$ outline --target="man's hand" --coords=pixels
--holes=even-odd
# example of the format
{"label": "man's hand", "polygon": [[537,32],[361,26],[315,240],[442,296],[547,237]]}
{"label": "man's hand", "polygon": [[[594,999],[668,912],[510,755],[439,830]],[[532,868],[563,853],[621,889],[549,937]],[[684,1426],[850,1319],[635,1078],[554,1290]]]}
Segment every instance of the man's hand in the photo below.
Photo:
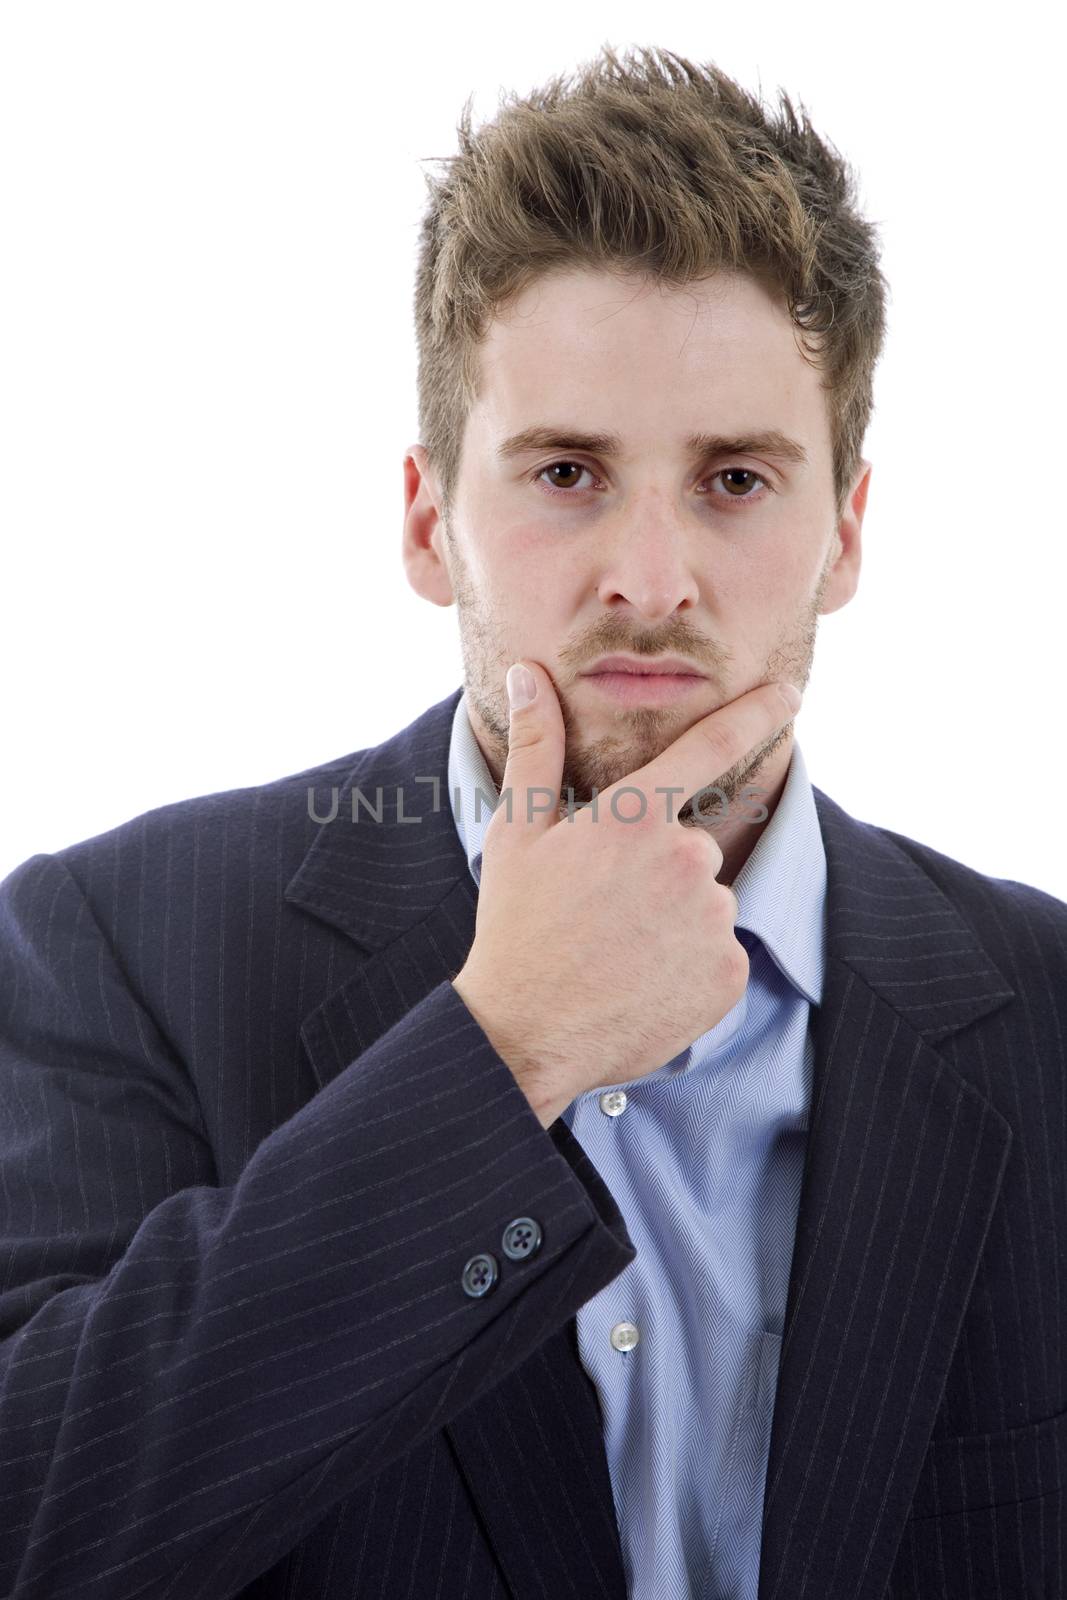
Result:
{"label": "man's hand", "polygon": [[[676,817],[688,798],[715,780],[792,719],[796,709],[775,684],[756,687],[695,723],[652,761],[602,792],[595,803],[564,819],[558,813],[565,744],[563,719],[552,681],[540,664],[525,662],[538,687],[534,701],[511,713],[509,751],[499,804],[485,834],[475,938],[454,986],[517,1079],[546,1128],[576,1096],[598,1086],[622,1083],[654,1071],[719,1021],[743,995],[748,979],[748,956],[734,932],[737,904],[731,889],[715,881],[724,857],[709,828],[681,826]],[[613,815],[612,795],[629,785],[645,797],[644,816],[639,795],[623,794]],[[550,790],[554,803],[545,811],[545,795],[528,796],[530,790]]]}

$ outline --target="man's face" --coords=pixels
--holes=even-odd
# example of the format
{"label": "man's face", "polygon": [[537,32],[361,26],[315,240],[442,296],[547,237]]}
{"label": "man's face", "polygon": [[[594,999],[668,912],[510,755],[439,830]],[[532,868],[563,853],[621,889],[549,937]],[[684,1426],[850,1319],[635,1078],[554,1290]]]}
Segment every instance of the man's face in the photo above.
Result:
{"label": "man's face", "polygon": [[[810,674],[818,615],[850,599],[859,574],[859,532],[870,469],[857,481],[843,522],[835,520],[829,426],[818,372],[801,357],[788,314],[753,279],[721,274],[685,289],[662,289],[648,279],[579,269],[543,276],[492,322],[480,352],[481,394],[466,423],[452,517],[446,527],[424,449],[415,445],[409,457],[405,559],[411,581],[429,599],[458,606],[466,692],[474,732],[499,785],[507,757],[509,717],[504,674],[522,656],[542,663],[554,682],[567,734],[562,789],[582,802],[652,759],[698,719],[758,684],[785,677],[803,688]],[[607,653],[680,656],[706,677],[670,704],[622,704],[584,672]],[[790,732],[774,736],[718,782],[728,796],[788,765]],[[693,452],[684,441],[696,434],[748,441],[749,448]],[[618,436],[618,451],[580,446],[577,432]],[[552,442],[504,448],[514,435],[543,426]],[[804,461],[755,438],[774,431],[802,449]]]}

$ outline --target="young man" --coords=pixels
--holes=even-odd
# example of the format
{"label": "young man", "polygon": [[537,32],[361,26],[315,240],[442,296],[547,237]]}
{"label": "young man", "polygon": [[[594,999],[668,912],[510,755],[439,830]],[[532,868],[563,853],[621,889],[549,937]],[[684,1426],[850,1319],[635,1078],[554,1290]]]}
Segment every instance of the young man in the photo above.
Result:
{"label": "young man", "polygon": [[3,1285],[0,1294],[0,1577],[13,1597],[502,1597],[951,1597],[1065,1591],[1067,1186],[1064,1160],[1067,906],[1032,887],[986,877],[917,842],[853,819],[808,781],[791,720],[812,661],[817,619],[854,594],[871,466],[861,456],[885,317],[873,230],[856,213],[845,167],[786,99],[775,117],[718,71],[662,52],[604,57],[471,134],[430,199],[416,283],[421,439],[405,457],[404,564],[419,594],[458,609],[466,682],[386,742],[268,785],[167,806],[54,855],[34,855],[0,886]]}

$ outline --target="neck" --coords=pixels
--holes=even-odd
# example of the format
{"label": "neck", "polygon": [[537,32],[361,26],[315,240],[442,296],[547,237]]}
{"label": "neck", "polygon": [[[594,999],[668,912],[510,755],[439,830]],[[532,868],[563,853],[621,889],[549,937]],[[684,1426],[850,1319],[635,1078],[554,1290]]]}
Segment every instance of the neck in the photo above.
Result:
{"label": "neck", "polygon": [[748,797],[741,795],[731,804],[723,821],[715,824],[711,831],[723,854],[722,867],[715,877],[722,885],[732,885],[772,819],[786,784],[793,746],[793,739],[791,733],[781,746],[774,750],[749,781],[755,792]]}

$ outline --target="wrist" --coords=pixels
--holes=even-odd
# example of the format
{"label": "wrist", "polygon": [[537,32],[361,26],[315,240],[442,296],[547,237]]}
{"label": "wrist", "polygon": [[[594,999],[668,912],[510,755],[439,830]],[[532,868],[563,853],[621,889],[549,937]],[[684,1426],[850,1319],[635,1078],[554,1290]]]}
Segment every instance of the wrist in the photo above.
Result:
{"label": "wrist", "polygon": [[563,1088],[556,1074],[549,1071],[531,1047],[529,1029],[505,1017],[499,1006],[485,1000],[473,975],[462,970],[450,981],[498,1055],[509,1068],[543,1126],[547,1128],[574,1099],[574,1092]]}

